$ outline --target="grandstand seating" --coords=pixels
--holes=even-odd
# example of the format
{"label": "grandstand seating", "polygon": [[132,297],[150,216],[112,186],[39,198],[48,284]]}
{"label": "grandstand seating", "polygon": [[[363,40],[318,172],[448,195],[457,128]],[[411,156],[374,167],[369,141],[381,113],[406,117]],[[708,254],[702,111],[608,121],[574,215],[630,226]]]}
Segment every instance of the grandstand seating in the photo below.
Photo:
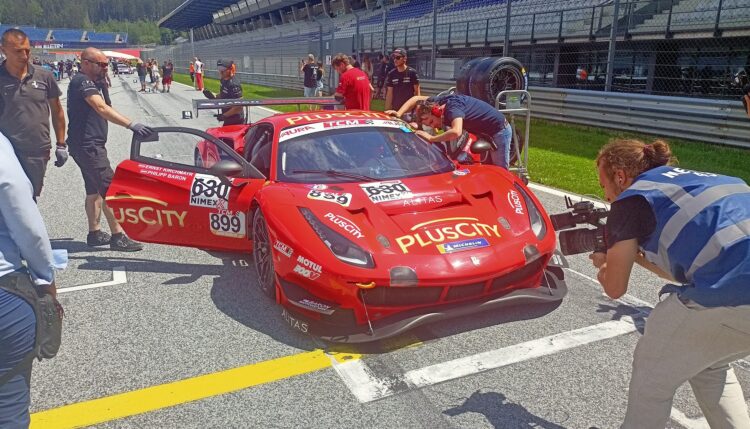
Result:
{"label": "grandstand seating", "polygon": [[[669,10],[663,12],[645,20],[642,24],[633,29],[633,33],[663,32],[668,22],[670,22],[670,31],[683,31],[712,30],[715,24],[719,4],[719,0],[681,0],[672,7],[671,22],[669,16]],[[723,28],[747,26],[750,19],[750,0],[723,0],[722,5],[720,23]]]}
{"label": "grandstand seating", "polygon": [[26,33],[29,38],[32,42],[37,41],[46,41],[48,37],[49,33],[49,29],[37,28],[36,27],[20,26],[18,28]]}
{"label": "grandstand seating", "polygon": [[80,30],[62,29],[52,29],[52,35],[53,39],[57,42],[80,42],[83,36],[84,31]]}
{"label": "grandstand seating", "polygon": [[97,33],[92,31],[88,31],[85,39],[91,42],[109,43],[113,43],[117,40],[115,39],[116,33]]}

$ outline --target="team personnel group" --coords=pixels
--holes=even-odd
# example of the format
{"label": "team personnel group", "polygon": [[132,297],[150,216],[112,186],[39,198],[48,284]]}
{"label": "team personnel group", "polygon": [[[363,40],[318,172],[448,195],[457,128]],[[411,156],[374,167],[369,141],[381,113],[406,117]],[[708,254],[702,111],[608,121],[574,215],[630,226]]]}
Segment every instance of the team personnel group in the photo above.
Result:
{"label": "team personnel group", "polygon": [[[635,349],[624,428],[661,429],[667,424],[676,388],[688,381],[711,428],[750,428],[750,419],[743,393],[730,363],[750,354],[750,187],[738,178],[677,168],[669,144],[660,140],[647,144],[639,140],[617,139],[602,148],[594,164],[605,196],[613,204],[606,227],[607,251],[589,255],[605,294],[617,299],[627,291],[633,264],[641,265],[669,282],[659,293],[661,299],[648,318],[645,330]],[[32,306],[14,291],[21,282],[43,294],[55,295],[54,263],[49,238],[36,201],[43,194],[45,173],[54,144],[55,166],[62,167],[71,157],[82,175],[85,190],[84,209],[88,225],[86,243],[90,246],[106,246],[115,251],[139,251],[144,246],[126,236],[105,199],[114,174],[106,149],[109,123],[124,127],[141,137],[149,137],[153,129],[119,114],[109,99],[107,76],[110,63],[104,53],[92,47],[81,51],[79,73],[72,78],[67,90],[67,125],[57,81],[51,72],[30,63],[30,39],[18,28],[3,32],[0,48],[5,60],[0,66],[0,429],[29,427],[31,359],[41,328]],[[491,142],[490,163],[508,170],[512,129],[505,117],[491,105],[466,95],[450,94],[431,97],[422,95],[419,78],[404,49],[394,49],[389,56],[379,55],[376,61],[340,53],[330,58],[331,68],[340,76],[332,94],[346,109],[369,110],[373,99],[383,98],[386,113],[400,118],[414,111],[416,124],[442,133],[416,129],[415,134],[431,144],[458,138],[466,130]],[[196,55],[188,68],[195,89],[208,98],[235,99],[244,97],[234,60],[222,58],[215,63],[221,83],[218,94],[205,89],[205,65]],[[136,68],[142,92],[146,92],[145,76],[150,74],[154,91],[169,92],[174,68],[171,62],[139,61]],[[312,53],[298,63],[306,97],[322,97],[326,77],[324,67]],[[246,123],[243,107],[229,107],[214,116],[225,126]],[[107,232],[101,228],[102,215],[109,227]]]}

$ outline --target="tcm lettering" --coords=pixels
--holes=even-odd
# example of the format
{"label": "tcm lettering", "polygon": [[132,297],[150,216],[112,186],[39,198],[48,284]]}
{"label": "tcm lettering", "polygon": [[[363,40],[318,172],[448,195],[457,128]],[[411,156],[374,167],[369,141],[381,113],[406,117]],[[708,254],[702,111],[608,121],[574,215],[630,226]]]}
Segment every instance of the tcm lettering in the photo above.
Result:
{"label": "tcm lettering", "polygon": [[501,237],[498,226],[475,222],[465,222],[454,225],[428,229],[414,234],[405,235],[395,239],[404,254],[409,253],[409,248],[416,244],[422,247],[435,244],[439,244],[451,240],[456,240],[461,238],[482,237]]}
{"label": "tcm lettering", "polygon": [[115,217],[118,223],[128,223],[135,224],[144,223],[148,225],[175,226],[184,227],[184,222],[187,212],[185,211],[180,212],[173,210],[156,209],[151,207],[141,207],[140,209],[130,208],[127,209],[119,208],[119,216],[116,212]]}

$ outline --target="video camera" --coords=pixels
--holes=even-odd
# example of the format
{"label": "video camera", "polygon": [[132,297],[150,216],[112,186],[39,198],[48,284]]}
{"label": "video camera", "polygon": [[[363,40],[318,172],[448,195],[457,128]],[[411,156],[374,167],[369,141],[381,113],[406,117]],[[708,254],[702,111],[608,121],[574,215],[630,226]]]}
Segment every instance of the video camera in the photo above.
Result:
{"label": "video camera", "polygon": [[[569,255],[592,252],[599,252],[606,253],[607,247],[606,243],[604,219],[608,216],[609,211],[602,208],[595,208],[594,203],[590,201],[581,201],[573,204],[571,197],[565,196],[566,207],[571,211],[550,216],[554,229],[559,232],[559,237],[561,252],[565,255]],[[596,227],[595,229],[585,228],[580,228],[568,231],[561,231],[580,224],[588,224]]]}

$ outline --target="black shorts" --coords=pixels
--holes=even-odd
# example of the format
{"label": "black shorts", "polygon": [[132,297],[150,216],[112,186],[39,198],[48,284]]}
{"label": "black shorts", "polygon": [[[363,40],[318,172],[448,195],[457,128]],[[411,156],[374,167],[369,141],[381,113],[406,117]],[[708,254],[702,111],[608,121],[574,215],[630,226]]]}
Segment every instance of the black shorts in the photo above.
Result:
{"label": "black shorts", "polygon": [[22,167],[33,187],[34,197],[40,196],[46,171],[47,165],[50,159],[49,148],[45,154],[43,151],[38,154],[33,155],[31,154],[17,153],[17,156]]}
{"label": "black shorts", "polygon": [[111,167],[107,154],[106,148],[102,145],[88,145],[75,148],[71,147],[70,154],[81,170],[85,186],[86,195],[94,195],[98,194],[105,197],[112,180],[114,173]]}

